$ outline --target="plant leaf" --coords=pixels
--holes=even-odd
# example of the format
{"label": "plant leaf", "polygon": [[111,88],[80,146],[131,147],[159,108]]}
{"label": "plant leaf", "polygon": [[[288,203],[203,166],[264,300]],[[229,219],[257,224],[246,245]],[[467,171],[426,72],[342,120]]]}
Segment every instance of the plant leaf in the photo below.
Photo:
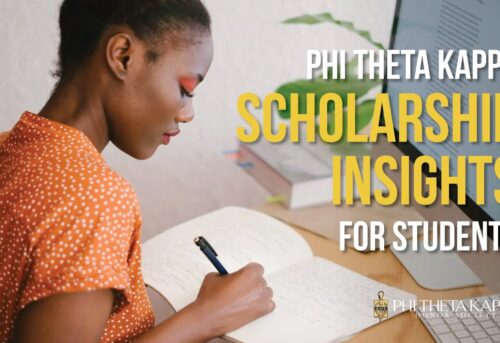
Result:
{"label": "plant leaf", "polygon": [[[307,113],[307,103],[306,99],[308,93],[315,93],[315,105],[316,115],[318,111],[321,97],[327,93],[337,93],[342,99],[344,107],[347,102],[347,93],[355,93],[357,98],[359,98],[364,95],[375,86],[379,84],[380,80],[360,80],[356,79],[342,80],[331,80],[315,79],[313,80],[298,80],[281,85],[276,91],[284,96],[288,104],[287,108],[283,110],[279,110],[279,115],[284,119],[290,119],[290,94],[294,93],[298,93],[299,103],[299,113]],[[330,103],[328,111],[334,111],[333,103]]]}
{"label": "plant leaf", "polygon": [[364,101],[356,106],[356,126],[355,124],[356,133],[358,133],[366,127],[372,120],[375,106],[375,100],[369,99]]}
{"label": "plant leaf", "polygon": [[[358,58],[355,57],[350,60],[347,63],[345,67],[346,71],[345,79],[357,79],[358,77]],[[341,80],[341,78],[335,78],[333,75],[333,68],[328,68],[327,71],[327,78],[324,80]],[[316,72],[315,78],[323,78],[323,74],[322,76],[323,71],[321,70],[320,70]],[[341,63],[337,64],[337,70],[341,69]],[[362,77],[364,78],[368,78],[368,74],[364,73],[366,74]]]}
{"label": "plant leaf", "polygon": [[282,22],[288,24],[304,24],[311,25],[323,23],[332,23],[342,27],[348,30],[357,34],[378,48],[385,50],[383,44],[374,41],[368,31],[364,30],[357,29],[352,22],[345,21],[336,19],[329,13],[319,13],[321,14],[312,15],[308,14],[300,16],[287,19]]}
{"label": "plant leaf", "polygon": [[[373,116],[375,101],[376,100],[370,99],[364,101],[360,104],[356,104],[355,116],[356,114],[355,127],[355,132],[358,133],[368,125],[372,121]],[[343,143],[347,142],[347,111],[344,111],[343,116],[343,134],[342,139],[337,143]],[[334,120],[330,120],[328,127],[330,132],[334,132]]]}

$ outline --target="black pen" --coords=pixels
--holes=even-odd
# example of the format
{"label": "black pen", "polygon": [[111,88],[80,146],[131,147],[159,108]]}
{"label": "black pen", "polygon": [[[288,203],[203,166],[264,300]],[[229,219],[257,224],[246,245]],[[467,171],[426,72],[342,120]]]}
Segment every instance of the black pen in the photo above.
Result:
{"label": "black pen", "polygon": [[200,249],[210,261],[214,266],[216,268],[220,275],[227,275],[228,273],[227,271],[217,258],[217,254],[213,248],[204,237],[200,236],[194,239],[194,242],[198,247],[199,245]]}

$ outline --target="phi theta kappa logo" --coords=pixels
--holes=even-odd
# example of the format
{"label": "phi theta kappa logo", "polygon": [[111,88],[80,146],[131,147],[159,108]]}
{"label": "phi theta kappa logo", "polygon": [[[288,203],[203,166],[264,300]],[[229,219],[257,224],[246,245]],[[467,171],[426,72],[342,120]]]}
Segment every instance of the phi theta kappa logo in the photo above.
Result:
{"label": "phi theta kappa logo", "polygon": [[374,300],[373,303],[373,313],[374,317],[379,319],[380,322],[382,322],[383,318],[388,318],[388,300],[384,298],[384,292],[379,290],[378,295],[378,299]]}

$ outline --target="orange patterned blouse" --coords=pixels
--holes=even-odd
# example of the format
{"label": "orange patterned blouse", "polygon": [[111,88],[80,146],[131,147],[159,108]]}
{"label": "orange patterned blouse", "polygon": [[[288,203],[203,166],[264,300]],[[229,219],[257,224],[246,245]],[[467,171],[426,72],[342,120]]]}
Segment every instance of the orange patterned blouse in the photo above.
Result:
{"label": "orange patterned blouse", "polygon": [[57,293],[78,292],[100,289],[116,289],[112,312],[107,323],[101,342],[126,342],[151,329],[155,323],[152,308],[146,292],[141,272],[140,238],[142,221],[137,196],[127,181],[108,166],[99,152],[84,133],[72,127],[25,111],[11,131],[0,135],[0,342],[9,342],[12,338],[16,317],[21,310],[29,304]]}

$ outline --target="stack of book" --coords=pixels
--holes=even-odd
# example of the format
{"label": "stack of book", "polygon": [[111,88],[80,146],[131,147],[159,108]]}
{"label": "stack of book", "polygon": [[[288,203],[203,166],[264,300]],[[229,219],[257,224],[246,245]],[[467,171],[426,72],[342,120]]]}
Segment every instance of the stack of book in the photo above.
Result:
{"label": "stack of book", "polygon": [[[283,199],[284,204],[291,209],[330,203],[332,199],[332,156],[345,154],[352,155],[366,155],[370,153],[369,148],[365,145],[354,144],[338,146],[321,142],[313,143],[292,143],[288,142],[273,144],[263,140],[250,144],[240,143],[240,152],[239,163],[246,166],[245,170],[274,195]],[[373,184],[373,189],[386,189],[376,178],[372,176]],[[354,196],[359,196],[355,189]]]}

